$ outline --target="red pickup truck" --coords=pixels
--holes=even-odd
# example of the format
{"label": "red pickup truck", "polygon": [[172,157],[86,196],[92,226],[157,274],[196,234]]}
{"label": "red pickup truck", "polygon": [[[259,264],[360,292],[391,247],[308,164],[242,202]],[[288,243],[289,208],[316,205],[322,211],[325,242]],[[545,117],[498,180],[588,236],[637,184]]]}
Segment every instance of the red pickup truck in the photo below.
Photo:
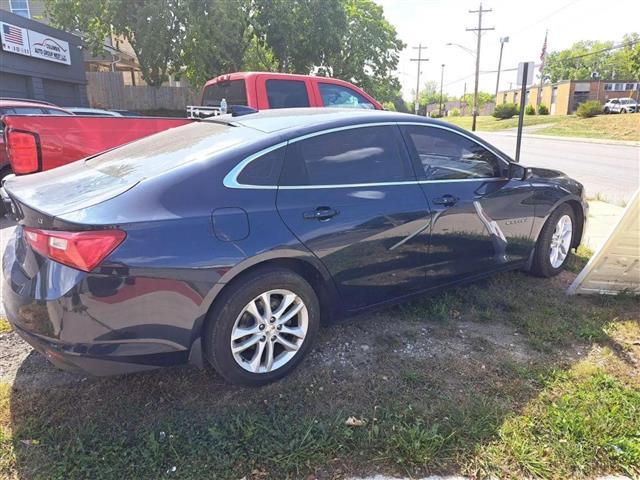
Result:
{"label": "red pickup truck", "polygon": [[[13,174],[28,174],[51,169],[149,135],[193,121],[187,118],[119,117],[30,115],[9,115],[3,116],[5,146]],[[225,99],[230,112],[243,113],[273,108],[310,107],[340,107],[382,109],[381,105],[373,98],[350,83],[332,78],[274,73],[241,72],[221,76],[211,80],[204,86],[202,96],[202,107],[189,107],[195,109],[210,110],[204,116],[210,115],[213,109],[219,114],[220,103]]]}
{"label": "red pickup truck", "polygon": [[348,82],[342,80],[326,77],[260,72],[237,72],[216,77],[205,84],[202,94],[201,105],[218,107],[224,98],[228,105],[239,105],[246,106],[259,110],[279,108],[310,107],[360,108],[377,109],[381,110],[382,106],[372,97],[362,90]]}

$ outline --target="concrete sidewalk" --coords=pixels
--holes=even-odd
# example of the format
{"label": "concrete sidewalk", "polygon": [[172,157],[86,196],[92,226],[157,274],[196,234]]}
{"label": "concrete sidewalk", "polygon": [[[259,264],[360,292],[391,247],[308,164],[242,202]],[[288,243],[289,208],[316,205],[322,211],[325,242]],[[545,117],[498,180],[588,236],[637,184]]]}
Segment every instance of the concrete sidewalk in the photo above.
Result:
{"label": "concrete sidewalk", "polygon": [[582,244],[595,252],[609,236],[622,215],[624,207],[596,200],[588,201],[589,205],[589,211],[586,230],[584,235]]}

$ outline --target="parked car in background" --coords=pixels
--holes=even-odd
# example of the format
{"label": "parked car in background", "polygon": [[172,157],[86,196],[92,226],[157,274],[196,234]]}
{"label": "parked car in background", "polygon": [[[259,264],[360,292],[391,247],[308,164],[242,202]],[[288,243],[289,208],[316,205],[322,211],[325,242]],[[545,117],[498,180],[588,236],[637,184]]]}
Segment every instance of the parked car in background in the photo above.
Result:
{"label": "parked car in background", "polygon": [[71,112],[76,115],[93,116],[106,116],[119,117],[123,115],[115,111],[95,108],[83,107],[68,107],[67,109]]}
{"label": "parked car in background", "polygon": [[240,117],[220,116],[172,129],[75,163],[36,175],[8,178],[4,184],[18,224],[3,256],[3,282],[6,313],[16,332],[58,366],[103,375],[208,360],[228,382],[261,385],[287,375],[309,351],[321,322],[506,270],[523,269],[544,277],[558,274],[580,242],[587,208],[582,185],[557,171],[524,167],[480,138],[447,123],[412,115],[357,109],[288,109],[261,112]]}
{"label": "parked car in background", "polygon": [[604,113],[634,113],[638,112],[638,105],[635,99],[629,98],[618,98],[614,99],[611,99],[606,102],[603,107]]}
{"label": "parked car in background", "polygon": [[110,110],[119,114],[122,116],[133,117],[138,117],[143,115],[140,113],[128,110],[114,109]]}
{"label": "parked car in background", "polygon": [[[329,107],[375,109],[381,110],[382,106],[372,97],[351,83],[342,80],[326,77],[265,72],[237,72],[220,76],[208,81],[203,88],[200,106],[219,108],[223,98],[229,107],[242,106],[258,110],[304,107]],[[200,113],[207,115],[206,110],[194,106],[188,111],[193,112],[194,108]]]}

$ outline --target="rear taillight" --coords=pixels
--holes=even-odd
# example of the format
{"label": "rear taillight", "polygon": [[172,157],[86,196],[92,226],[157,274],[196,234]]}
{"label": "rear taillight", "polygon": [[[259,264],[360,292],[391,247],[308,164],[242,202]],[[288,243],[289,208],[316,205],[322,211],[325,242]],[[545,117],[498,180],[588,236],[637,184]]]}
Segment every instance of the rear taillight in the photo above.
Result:
{"label": "rear taillight", "polygon": [[32,133],[19,131],[7,130],[6,147],[14,173],[21,174],[33,173],[38,171],[39,159],[39,149],[36,135]]}
{"label": "rear taillight", "polygon": [[68,266],[88,272],[92,270],[104,260],[126,237],[126,233],[121,230],[110,230],[67,232],[42,230],[25,227],[24,230],[26,239],[33,250],[46,257]]}

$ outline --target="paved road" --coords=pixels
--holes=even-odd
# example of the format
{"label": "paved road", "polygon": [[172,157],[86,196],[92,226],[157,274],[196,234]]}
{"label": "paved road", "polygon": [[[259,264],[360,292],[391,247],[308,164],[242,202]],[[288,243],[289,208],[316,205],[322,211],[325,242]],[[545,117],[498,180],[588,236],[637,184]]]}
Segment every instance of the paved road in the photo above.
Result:
{"label": "paved road", "polygon": [[[552,168],[560,170],[584,184],[589,197],[603,196],[607,200],[613,203],[621,203],[629,200],[640,184],[640,146],[616,145],[530,137],[523,136],[520,162],[527,166]],[[479,132],[480,136],[511,156],[515,156],[516,136],[512,133],[497,133]]]}

